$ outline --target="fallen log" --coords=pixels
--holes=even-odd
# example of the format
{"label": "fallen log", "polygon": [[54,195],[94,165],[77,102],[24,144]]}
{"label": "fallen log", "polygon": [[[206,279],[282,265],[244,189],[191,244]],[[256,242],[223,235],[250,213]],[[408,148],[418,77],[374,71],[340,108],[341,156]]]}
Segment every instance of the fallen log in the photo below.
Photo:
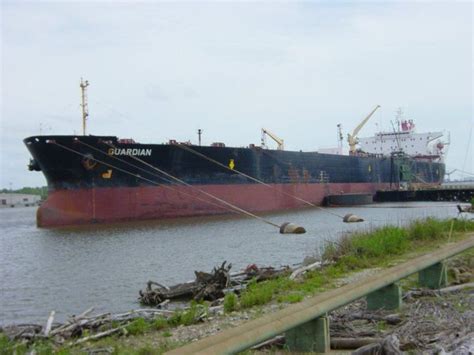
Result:
{"label": "fallen log", "polygon": [[353,349],[357,349],[370,344],[378,343],[382,342],[383,338],[369,337],[351,338],[347,338],[331,337],[330,341],[331,349],[339,350],[346,349],[346,350]]}
{"label": "fallen log", "polygon": [[251,350],[259,350],[265,348],[270,348],[274,346],[281,347],[285,344],[285,336],[283,335],[279,335],[275,337],[251,347]]}
{"label": "fallen log", "polygon": [[318,261],[317,262],[310,264],[310,265],[299,268],[293,271],[289,278],[290,280],[294,280],[295,279],[301,274],[305,273],[305,272],[314,270],[322,267],[322,262]]}
{"label": "fallen log", "polygon": [[416,298],[430,296],[434,296],[446,294],[459,291],[465,289],[470,288],[474,288],[474,282],[470,282],[472,283],[468,283],[452,286],[447,287],[436,290],[425,289],[413,290],[406,292],[403,296],[404,299]]}
{"label": "fallen log", "polygon": [[190,282],[168,287],[153,281],[148,281],[146,289],[139,291],[139,302],[144,305],[153,306],[157,306],[168,300],[188,300],[193,299],[197,301],[205,300],[210,301],[214,301],[220,298],[224,297],[225,293],[232,291],[237,293],[246,287],[246,285],[250,280],[254,279],[259,282],[275,278],[283,275],[287,275],[291,270],[288,266],[281,269],[275,269],[271,267],[258,267],[254,264],[249,265],[244,271],[236,274],[230,274],[231,264],[226,265],[225,260],[220,267],[215,267],[211,273],[199,271],[195,271],[195,280]]}
{"label": "fallen log", "polygon": [[378,322],[379,321],[383,321],[387,323],[387,324],[394,325],[398,324],[402,322],[402,318],[399,314],[395,314],[383,315],[369,313],[363,312],[355,312],[353,313],[344,315],[344,319],[349,321],[356,320],[363,320],[374,321]]}
{"label": "fallen log", "polygon": [[49,316],[46,324],[43,333],[44,336],[48,336],[51,330],[51,329],[53,322],[55,314],[55,310],[51,311],[50,316]]}
{"label": "fallen log", "polygon": [[71,346],[74,345],[80,344],[86,342],[90,340],[96,340],[109,335],[116,333],[125,329],[125,325],[120,327],[101,332],[90,336],[84,337],[70,344]]}
{"label": "fallen log", "polygon": [[395,334],[391,334],[380,341],[381,342],[367,344],[361,347],[352,352],[352,355],[365,355],[386,354],[394,355],[403,354],[400,350],[400,342],[398,338]]}

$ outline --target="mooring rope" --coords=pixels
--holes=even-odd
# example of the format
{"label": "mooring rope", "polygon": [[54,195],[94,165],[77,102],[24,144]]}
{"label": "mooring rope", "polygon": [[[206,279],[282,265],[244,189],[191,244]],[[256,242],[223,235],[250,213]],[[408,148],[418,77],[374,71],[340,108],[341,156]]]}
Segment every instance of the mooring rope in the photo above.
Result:
{"label": "mooring rope", "polygon": [[242,172],[237,169],[232,169],[224,164],[221,163],[201,153],[196,151],[189,147],[183,144],[179,143],[173,143],[177,146],[198,156],[202,158],[210,161],[220,166],[245,177],[251,180],[261,184],[278,192],[282,194],[293,198],[308,205],[319,209],[325,212],[343,219],[345,217],[336,213],[328,210],[320,206],[314,204],[297,196],[278,189],[275,187],[249,175]]}
{"label": "mooring rope", "polygon": [[[203,190],[192,185],[170,174],[165,171],[154,166],[141,159],[128,154],[126,155],[157,171],[176,181],[177,181],[184,185],[194,189],[232,208],[246,215],[260,220],[270,225],[280,228],[280,225],[274,223],[262,217],[256,215],[239,207],[216,196]],[[113,144],[105,143],[114,148]]]}
{"label": "mooring rope", "polygon": [[[254,218],[280,229],[280,225],[272,222],[262,217],[258,216],[235,205],[209,193],[190,184],[170,174],[165,171],[154,166],[130,154],[125,154],[129,157],[134,159],[151,168],[168,177],[205,195],[229,207],[235,211],[239,212],[244,215]],[[106,155],[110,157],[107,153],[93,147],[84,142],[77,140],[77,141]],[[112,144],[107,142],[103,142],[113,148],[117,148]],[[139,174],[129,173],[135,176],[142,177]],[[67,147],[62,146],[68,150],[75,151]],[[122,169],[118,168],[116,169],[126,172]],[[94,160],[99,161],[95,157]],[[140,168],[135,166],[132,164],[133,167]],[[189,195],[193,198],[195,196]],[[77,153],[84,155],[78,152]]]}
{"label": "mooring rope", "polygon": [[[165,181],[171,184],[177,184],[171,180],[138,166],[118,157],[110,155],[103,151],[93,146],[81,141],[78,138],[76,141],[110,158],[113,158],[132,167],[140,170],[148,174]],[[171,187],[167,185],[155,182],[155,185],[170,189],[178,193],[182,193],[186,195],[220,208],[236,213],[240,213],[226,206],[220,205],[208,200],[203,199],[199,197]],[[141,175],[133,175],[140,178],[141,178]]]}
{"label": "mooring rope", "polygon": [[[150,183],[156,186],[160,186],[166,189],[192,197],[197,199],[203,202],[210,204],[219,208],[222,208],[230,212],[239,213],[239,212],[229,208],[225,206],[219,205],[211,201],[205,200],[197,196],[191,194],[184,191],[179,190],[167,185],[161,184],[155,181],[146,178],[140,175],[120,168],[111,164],[98,159],[87,155],[65,146],[56,142],[50,142],[53,144],[57,145],[62,148],[89,159],[91,159],[99,163],[122,172],[137,178],[141,179]],[[155,175],[149,172],[147,172],[151,175]],[[159,177],[163,179],[165,178]]]}

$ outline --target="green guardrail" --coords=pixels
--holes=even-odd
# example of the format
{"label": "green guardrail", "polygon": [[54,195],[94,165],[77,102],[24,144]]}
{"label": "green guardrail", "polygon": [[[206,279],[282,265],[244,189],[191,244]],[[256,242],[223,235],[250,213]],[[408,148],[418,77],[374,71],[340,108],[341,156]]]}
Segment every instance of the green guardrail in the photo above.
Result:
{"label": "green guardrail", "polygon": [[286,332],[287,342],[291,350],[324,352],[329,350],[329,329],[325,315],[329,312],[363,297],[367,295],[368,308],[385,308],[390,309],[398,307],[401,302],[401,294],[399,286],[394,283],[400,280],[418,272],[420,284],[432,288],[438,288],[444,285],[446,281],[446,269],[442,261],[474,247],[474,234],[470,234],[467,239],[456,243],[449,244],[440,249],[391,268],[381,271],[374,276],[359,281],[309,298],[297,304],[291,305],[279,311],[269,314],[235,327],[168,352],[167,354],[230,354],[237,353],[278,335]]}

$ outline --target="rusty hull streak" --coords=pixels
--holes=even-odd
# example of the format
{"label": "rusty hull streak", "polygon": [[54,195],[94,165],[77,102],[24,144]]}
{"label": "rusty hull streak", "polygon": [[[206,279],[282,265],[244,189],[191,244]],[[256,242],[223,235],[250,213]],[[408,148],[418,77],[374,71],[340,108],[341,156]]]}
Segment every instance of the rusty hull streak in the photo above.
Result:
{"label": "rusty hull streak", "polygon": [[279,311],[248,322],[239,326],[226,330],[213,336],[208,337],[166,353],[169,354],[231,354],[241,351],[302,324],[349,303],[408,276],[455,255],[474,247],[474,234],[469,234],[468,239],[455,243],[448,244],[442,249],[420,256],[415,259],[382,271],[377,276],[364,279],[354,284],[347,285],[310,298]]}

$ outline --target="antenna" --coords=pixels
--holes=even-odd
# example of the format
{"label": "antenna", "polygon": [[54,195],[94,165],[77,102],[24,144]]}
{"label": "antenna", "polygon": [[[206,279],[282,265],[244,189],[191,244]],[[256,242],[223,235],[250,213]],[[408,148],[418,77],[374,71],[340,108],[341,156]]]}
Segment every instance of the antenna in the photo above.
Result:
{"label": "antenna", "polygon": [[[396,142],[398,147],[398,151],[401,152],[402,150],[399,140],[399,130],[397,131],[396,132],[395,127],[392,120],[391,122],[390,120],[390,122],[392,126],[393,131],[395,135]],[[397,117],[397,121],[395,122],[399,122]]]}
{"label": "antenna", "polygon": [[[396,112],[396,119],[397,127],[397,131],[400,132],[401,120],[402,122],[403,116],[403,111],[401,107],[399,107]],[[393,128],[393,124],[392,122],[392,126]]]}
{"label": "antenna", "polygon": [[339,122],[339,124],[337,124],[338,138],[338,144],[339,154],[342,154],[342,147],[343,137],[342,130],[342,126]]}
{"label": "antenna", "polygon": [[199,128],[197,132],[198,134],[199,146],[201,146],[201,136],[203,132],[203,130]]}
{"label": "antenna", "polygon": [[87,95],[87,91],[86,89],[89,85],[89,83],[86,79],[85,83],[81,77],[80,89],[81,87],[81,95],[82,101],[81,105],[82,109],[83,131],[83,135],[86,135],[86,121],[88,116],[89,116],[88,108]]}

